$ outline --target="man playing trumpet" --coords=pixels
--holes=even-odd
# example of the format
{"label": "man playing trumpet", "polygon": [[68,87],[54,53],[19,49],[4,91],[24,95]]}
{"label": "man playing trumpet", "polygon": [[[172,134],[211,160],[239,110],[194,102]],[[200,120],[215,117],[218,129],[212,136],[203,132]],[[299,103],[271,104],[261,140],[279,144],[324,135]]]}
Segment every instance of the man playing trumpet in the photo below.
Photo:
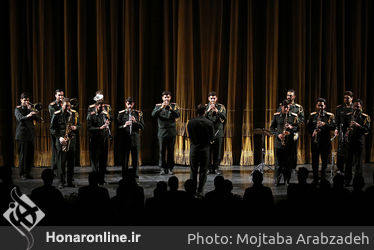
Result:
{"label": "man playing trumpet", "polygon": [[[178,105],[175,103],[171,103],[171,91],[162,91],[162,98],[163,102],[159,104],[156,104],[152,112],[152,117],[157,118],[158,124],[159,155],[159,166],[161,169],[160,175],[169,174],[173,174],[172,170],[174,166],[174,149],[176,137],[176,119],[180,117],[180,113]],[[166,159],[166,151],[167,153],[167,162]]]}
{"label": "man playing trumpet", "polygon": [[226,114],[226,110],[225,105],[218,103],[217,93],[213,91],[208,94],[208,99],[209,103],[205,105],[205,117],[209,119],[209,120],[213,122],[214,130],[214,137],[212,142],[210,146],[209,159],[209,174],[217,174],[218,169],[220,164],[222,153],[223,142],[224,134],[224,124],[226,120],[227,115]]}
{"label": "man playing trumpet", "polygon": [[18,146],[19,161],[20,175],[21,179],[31,179],[33,178],[30,173],[32,167],[34,163],[34,143],[35,135],[34,122],[40,119],[36,111],[32,110],[30,103],[28,94],[22,92],[20,99],[21,104],[15,108],[15,115],[17,123],[16,132],[16,139]]}

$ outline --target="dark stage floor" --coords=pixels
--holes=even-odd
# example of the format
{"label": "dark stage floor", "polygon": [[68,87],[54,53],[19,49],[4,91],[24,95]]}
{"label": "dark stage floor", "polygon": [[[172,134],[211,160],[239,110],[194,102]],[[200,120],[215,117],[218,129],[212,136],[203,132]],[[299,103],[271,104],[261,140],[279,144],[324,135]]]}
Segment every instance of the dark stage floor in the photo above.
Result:
{"label": "dark stage floor", "polygon": [[[229,167],[221,167],[222,172],[225,179],[230,179],[233,183],[234,188],[233,192],[242,196],[244,194],[244,190],[252,184],[250,176],[254,166],[243,167],[239,166],[231,166]],[[158,181],[167,181],[171,175],[160,175],[158,166],[141,166],[139,176],[140,176],[139,183],[144,189],[146,199],[147,198],[153,196],[153,191]],[[40,178],[41,173],[44,168],[32,168],[32,174],[35,178],[31,180],[19,180],[19,169],[14,167],[13,172],[14,183],[20,187],[22,192],[29,195],[33,189],[43,184]],[[79,187],[86,185],[88,185],[88,174],[91,170],[91,167],[75,167],[75,184],[78,185],[74,188],[63,188],[61,190],[65,196],[69,196],[72,192],[77,192]],[[108,169],[110,173],[106,175],[106,180],[108,183],[104,185],[109,191],[111,197],[115,195],[118,181],[121,179],[121,167],[109,167]],[[272,189],[275,200],[285,197],[287,188],[284,185],[277,187],[273,184],[273,170],[265,170],[264,184]],[[189,167],[185,166],[176,166],[174,170],[175,175],[180,179],[179,188],[184,189],[183,185],[186,180],[189,179],[190,171]],[[366,186],[369,186],[373,184],[373,177],[374,164],[364,164],[363,170]],[[216,175],[208,175],[207,182],[205,188],[205,193],[214,189],[213,181]],[[293,173],[291,182],[297,182],[296,176]],[[304,166],[311,170],[311,164],[297,166],[300,167]],[[312,182],[312,175],[310,172],[308,182]],[[330,171],[331,167],[329,165],[328,170],[328,176],[330,176]]]}

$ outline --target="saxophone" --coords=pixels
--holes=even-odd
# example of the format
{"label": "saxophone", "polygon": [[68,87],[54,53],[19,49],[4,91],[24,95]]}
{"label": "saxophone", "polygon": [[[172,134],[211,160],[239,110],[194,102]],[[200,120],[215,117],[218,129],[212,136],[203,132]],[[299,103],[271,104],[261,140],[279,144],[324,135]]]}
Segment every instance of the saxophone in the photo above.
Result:
{"label": "saxophone", "polygon": [[316,128],[314,130],[315,135],[313,139],[313,143],[317,144],[318,142],[318,133],[319,133],[321,129],[320,129],[319,125],[318,125],[321,120],[321,113],[323,112],[319,111],[319,113],[317,117],[316,126]]}
{"label": "saxophone", "polygon": [[283,136],[281,140],[281,145],[284,146],[285,146],[287,142],[286,137],[290,134],[289,130],[288,132],[286,126],[288,123],[288,113],[287,111],[284,122],[283,130],[282,132]]}
{"label": "saxophone", "polygon": [[62,151],[64,152],[68,152],[70,147],[70,144],[71,140],[73,137],[71,134],[71,126],[73,125],[72,122],[72,112],[68,111],[69,112],[69,116],[65,131],[64,140],[65,138],[66,144],[64,145],[62,145]]}
{"label": "saxophone", "polygon": [[344,141],[347,143],[349,143],[350,140],[349,139],[351,131],[355,128],[354,127],[352,124],[352,121],[356,121],[359,115],[360,111],[361,110],[354,110],[352,113],[350,120],[350,124],[344,136]]}

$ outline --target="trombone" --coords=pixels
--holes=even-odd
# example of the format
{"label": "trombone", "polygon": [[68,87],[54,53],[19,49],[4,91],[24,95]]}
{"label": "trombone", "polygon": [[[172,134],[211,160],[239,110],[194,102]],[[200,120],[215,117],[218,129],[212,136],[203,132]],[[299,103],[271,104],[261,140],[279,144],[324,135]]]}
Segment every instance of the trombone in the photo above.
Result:
{"label": "trombone", "polygon": [[[38,114],[39,114],[42,109],[43,109],[43,105],[40,103],[33,103],[29,102],[30,110]],[[40,118],[41,122],[44,122],[44,120],[40,115]]]}

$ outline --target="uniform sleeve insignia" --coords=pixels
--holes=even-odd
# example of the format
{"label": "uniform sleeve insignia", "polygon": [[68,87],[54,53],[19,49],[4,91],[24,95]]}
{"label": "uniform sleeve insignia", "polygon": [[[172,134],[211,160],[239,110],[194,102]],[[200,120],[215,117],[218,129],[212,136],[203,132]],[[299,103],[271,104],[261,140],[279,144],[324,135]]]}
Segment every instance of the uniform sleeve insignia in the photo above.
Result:
{"label": "uniform sleeve insignia", "polygon": [[298,117],[298,115],[296,113],[290,112],[290,114],[296,117]]}

